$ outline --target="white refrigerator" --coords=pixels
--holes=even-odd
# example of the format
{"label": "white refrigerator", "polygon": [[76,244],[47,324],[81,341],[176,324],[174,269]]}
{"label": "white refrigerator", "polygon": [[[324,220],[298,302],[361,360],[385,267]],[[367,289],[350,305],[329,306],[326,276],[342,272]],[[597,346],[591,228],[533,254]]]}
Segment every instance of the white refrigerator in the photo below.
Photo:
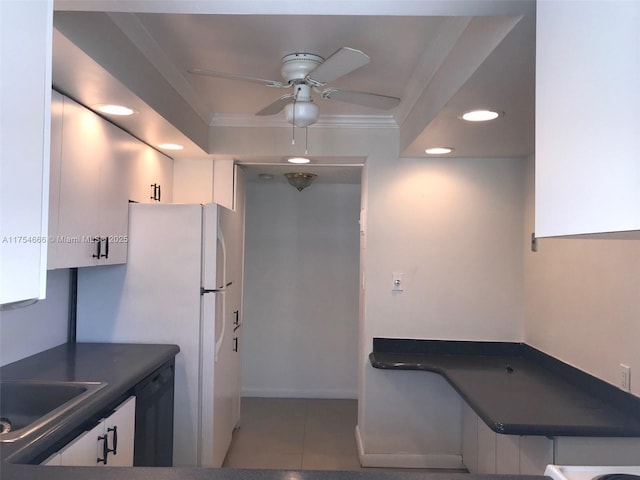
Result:
{"label": "white refrigerator", "polygon": [[167,343],[180,345],[180,353],[176,356],[173,466],[220,467],[230,443],[233,429],[237,420],[234,416],[234,403],[240,392],[231,391],[238,382],[228,376],[235,374],[232,355],[237,355],[237,340],[230,333],[239,326],[233,322],[239,315],[230,315],[225,304],[225,296],[229,288],[238,288],[226,275],[226,248],[219,226],[219,206],[212,204],[130,204],[129,215],[128,261],[126,265],[84,268],[78,271],[77,342],[147,343]]}

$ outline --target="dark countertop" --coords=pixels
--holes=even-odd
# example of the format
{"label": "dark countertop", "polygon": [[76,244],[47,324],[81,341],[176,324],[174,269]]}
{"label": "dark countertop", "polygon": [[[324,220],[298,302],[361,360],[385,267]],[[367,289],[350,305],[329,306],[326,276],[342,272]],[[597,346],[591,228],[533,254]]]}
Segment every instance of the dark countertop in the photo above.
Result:
{"label": "dark countertop", "polygon": [[370,361],[374,368],[430,371],[444,376],[453,387],[486,424],[497,433],[519,435],[625,437],[640,436],[640,399],[557,360],[525,344],[494,342],[470,342],[404,339],[376,339]]}
{"label": "dark countertop", "polygon": [[436,480],[545,480],[544,476],[478,475],[456,473],[426,473],[406,471],[397,472],[381,471],[303,471],[220,469],[127,467],[60,467],[23,464],[49,448],[69,431],[127,394],[132,387],[177,353],[179,349],[173,345],[80,344],[60,346],[1,368],[0,377],[4,380],[28,379],[72,381],[107,381],[108,385],[54,427],[50,427],[48,432],[38,432],[37,438],[9,444],[2,444],[2,462],[0,466],[0,479],[5,480],[127,480],[326,480]]}
{"label": "dark countertop", "polygon": [[23,438],[10,443],[0,443],[2,476],[3,480],[8,471],[12,471],[8,464],[31,462],[40,457],[84,423],[106,409],[114,407],[129,396],[132,388],[166,362],[171,360],[180,351],[176,345],[79,343],[61,345],[0,368],[0,377],[3,381],[23,380],[105,382],[108,384],[52,423],[30,433]]}

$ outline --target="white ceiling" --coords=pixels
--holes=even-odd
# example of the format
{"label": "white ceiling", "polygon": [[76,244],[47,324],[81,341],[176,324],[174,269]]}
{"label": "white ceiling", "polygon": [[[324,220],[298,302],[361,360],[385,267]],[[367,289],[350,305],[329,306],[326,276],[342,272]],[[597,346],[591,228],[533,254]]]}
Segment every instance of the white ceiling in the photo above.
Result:
{"label": "white ceiling", "polygon": [[[400,128],[402,156],[425,156],[424,148],[437,144],[455,147],[454,157],[521,157],[533,152],[534,129],[535,26],[532,1],[477,1],[399,0],[393,2],[377,0],[327,1],[319,5],[283,0],[269,2],[244,0],[208,2],[198,0],[168,1],[126,1],[57,0],[55,18],[53,86],[87,105],[117,101],[132,102],[139,115],[114,121],[152,145],[167,141],[185,143],[188,148],[173,157],[208,157],[208,132],[218,126],[254,125],[287,126],[281,114],[272,119],[252,115],[288,91],[251,83],[188,74],[189,68],[202,68],[280,81],[280,57],[293,52],[307,52],[327,57],[342,46],[357,48],[372,57],[369,64],[333,82],[330,86],[400,97],[402,103],[392,111],[383,111],[314,97],[320,108],[320,121],[311,128],[340,125],[364,128],[375,124]],[[471,125],[458,118],[465,111],[479,106],[503,110],[505,115],[489,125]],[[273,157],[237,158],[244,163],[274,163]],[[318,164],[346,164],[351,159],[314,159]]]}

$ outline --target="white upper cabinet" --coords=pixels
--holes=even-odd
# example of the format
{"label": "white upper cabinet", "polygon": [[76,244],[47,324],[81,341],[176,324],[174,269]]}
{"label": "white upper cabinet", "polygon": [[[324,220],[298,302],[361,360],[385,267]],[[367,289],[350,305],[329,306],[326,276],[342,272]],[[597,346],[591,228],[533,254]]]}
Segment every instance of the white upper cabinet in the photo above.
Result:
{"label": "white upper cabinet", "polygon": [[0,4],[0,84],[2,88],[0,107],[0,171],[0,305],[45,297],[46,286],[49,161],[51,62],[53,0],[14,1],[2,0]]}
{"label": "white upper cabinet", "polygon": [[569,2],[562,0],[537,1],[536,102],[536,173],[535,228],[537,236],[552,236],[606,232],[640,230],[640,1],[621,1]]}
{"label": "white upper cabinet", "polygon": [[213,165],[213,201],[218,204],[231,210],[235,210],[237,181],[236,176],[236,172],[237,166],[232,159],[215,159]]}
{"label": "white upper cabinet", "polygon": [[144,203],[152,203],[156,202],[167,203],[172,203],[173,165],[173,160],[150,147],[140,142],[133,150],[131,160],[129,166],[131,173],[129,177],[129,199],[135,202]]}
{"label": "white upper cabinet", "polygon": [[[63,105],[62,126],[62,141],[59,165],[60,171],[52,173],[52,179],[59,179],[59,185],[52,184],[52,200],[57,197],[59,205],[51,205],[52,218],[57,217],[55,237],[50,240],[55,243],[50,247],[49,269],[121,263],[126,263],[128,216],[128,163],[132,142],[138,142],[125,132],[65,96]],[[52,163],[52,168],[57,167],[57,163]],[[54,116],[54,123],[58,121]]]}

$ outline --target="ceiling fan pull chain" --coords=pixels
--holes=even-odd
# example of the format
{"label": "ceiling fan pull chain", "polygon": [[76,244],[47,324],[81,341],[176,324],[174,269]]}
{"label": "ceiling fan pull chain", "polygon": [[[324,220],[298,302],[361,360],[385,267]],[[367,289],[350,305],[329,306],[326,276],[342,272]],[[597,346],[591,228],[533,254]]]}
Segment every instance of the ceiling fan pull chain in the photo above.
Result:
{"label": "ceiling fan pull chain", "polygon": [[308,155],[308,127],[305,127],[305,155]]}
{"label": "ceiling fan pull chain", "polygon": [[293,108],[292,115],[293,113],[292,130],[292,145],[295,145],[295,105],[297,100],[297,96],[299,92],[299,87],[293,98],[294,98],[293,103]]}

